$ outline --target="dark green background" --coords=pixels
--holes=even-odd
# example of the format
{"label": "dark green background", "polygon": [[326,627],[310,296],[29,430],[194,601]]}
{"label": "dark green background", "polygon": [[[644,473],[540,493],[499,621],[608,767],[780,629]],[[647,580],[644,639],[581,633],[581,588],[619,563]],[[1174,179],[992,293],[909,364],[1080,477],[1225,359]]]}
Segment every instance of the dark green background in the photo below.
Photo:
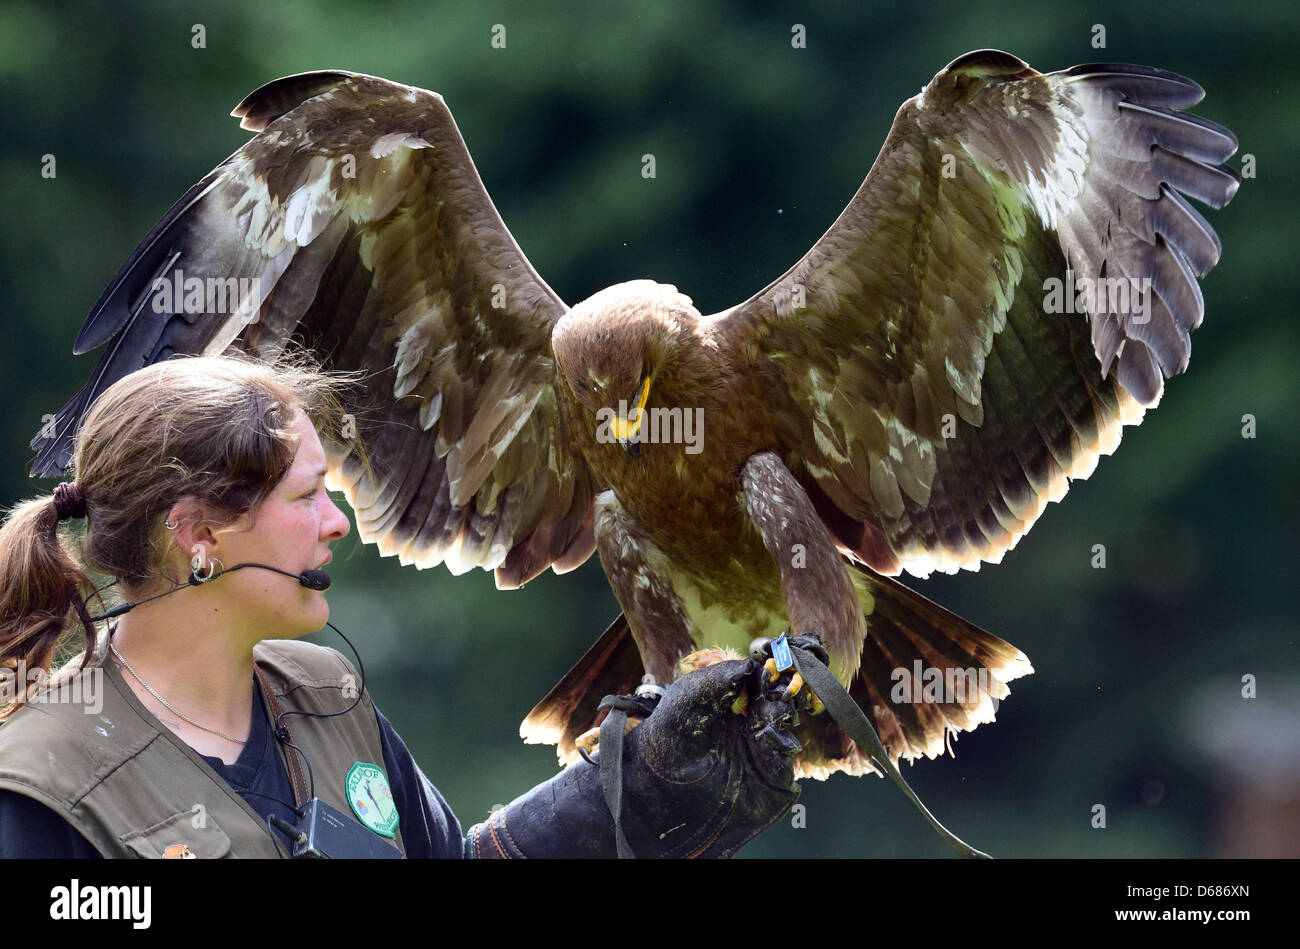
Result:
{"label": "dark green background", "polygon": [[[1176,5],[971,3],[912,8],[891,4],[704,5],[675,0],[631,5],[500,3],[469,12],[459,4],[274,3],[173,5],[8,2],[0,11],[3,340],[0,344],[0,502],[10,503],[38,489],[24,476],[40,419],[74,393],[94,363],[69,351],[86,312],[136,242],[184,190],[248,137],[226,113],[249,91],[274,77],[327,66],[369,72],[443,93],[505,222],[546,281],[570,304],[614,282],[646,276],[681,287],[706,314],[740,301],[784,271],[821,235],[861,183],[899,105],[956,55],[984,46],[1006,49],[1045,71],[1091,61],[1138,62],[1187,74],[1208,90],[1198,112],[1233,129],[1257,164],[1229,209],[1205,213],[1223,240],[1223,262],[1202,282],[1207,310],[1187,375],[1171,381],[1162,405],[998,566],[915,584],[927,595],[1025,649],[1037,673],[1016,683],[996,722],[959,739],[956,758],[918,763],[905,774],[936,814],[970,842],[997,855],[1199,856],[1300,850],[1300,679],[1296,618],[1296,299],[1297,11],[1294,3]],[[552,750],[520,744],[517,723],[618,611],[596,559],[564,578],[546,573],[520,592],[496,593],[490,575],[405,570],[350,537],[336,546],[333,618],[362,648],[372,693],[466,825],[554,773]],[[746,849],[745,856],[942,856],[948,851],[890,785],[841,777],[804,784],[805,829],[783,821]],[[1106,545],[1107,569],[1089,567],[1093,544]],[[1258,677],[1258,699],[1240,697],[1245,674]],[[791,48],[794,23],[807,27],[807,49]],[[640,177],[644,153],[656,155],[657,178]],[[41,178],[43,155],[56,155],[57,178]],[[1107,807],[1107,829],[1091,827],[1093,805]],[[493,24],[506,26],[506,49],[491,48]],[[194,23],[206,27],[206,49],[190,45]],[[1256,417],[1257,438],[1242,438],[1244,414]],[[1105,49],[1092,48],[1094,23],[1105,27]]]}

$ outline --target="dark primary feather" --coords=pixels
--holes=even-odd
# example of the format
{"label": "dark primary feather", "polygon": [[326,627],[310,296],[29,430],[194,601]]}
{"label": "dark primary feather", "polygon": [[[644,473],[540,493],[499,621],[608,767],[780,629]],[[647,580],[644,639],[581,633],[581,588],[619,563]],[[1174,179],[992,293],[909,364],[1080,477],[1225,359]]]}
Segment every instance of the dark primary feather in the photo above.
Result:
{"label": "dark primary feather", "polygon": [[340,70],[321,70],[302,73],[274,80],[265,84],[245,97],[229,114],[241,119],[240,128],[256,132],[264,130],[270,123],[307,100],[336,87],[357,74]]}
{"label": "dark primary feather", "polygon": [[[51,438],[44,430],[30,444],[39,453],[30,470],[33,476],[59,477],[70,462],[75,433],[83,413],[101,392],[129,373],[175,354],[204,354],[206,339],[213,334],[212,320],[197,326],[195,314],[176,314],[169,294],[159,310],[154,309],[154,281],[172,272],[185,253],[180,248],[192,245],[196,264],[236,278],[255,276],[262,263],[249,257],[239,243],[220,227],[199,236],[213,221],[204,211],[204,202],[225,167],[224,163],[191,188],[161,219],[129,257],[90,312],[73,346],[75,355],[109,344],[83,389],[56,414]],[[235,334],[229,330],[221,335],[227,342]]]}

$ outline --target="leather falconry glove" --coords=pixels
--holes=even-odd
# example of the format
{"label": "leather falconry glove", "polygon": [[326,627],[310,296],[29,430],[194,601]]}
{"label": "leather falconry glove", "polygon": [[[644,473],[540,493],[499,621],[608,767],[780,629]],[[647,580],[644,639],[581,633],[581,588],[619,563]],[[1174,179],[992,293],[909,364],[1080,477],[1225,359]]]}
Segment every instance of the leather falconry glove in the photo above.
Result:
{"label": "leather falconry glove", "polygon": [[[793,778],[793,757],[801,748],[787,729],[795,714],[792,700],[763,694],[756,685],[762,669],[752,660],[728,660],[690,673],[675,680],[650,716],[625,735],[622,760],[621,829],[636,857],[728,857],[790,810],[800,791]],[[611,750],[602,730],[602,751],[593,756],[597,764],[581,760],[496,812],[468,832],[466,855],[477,858],[562,857],[614,858],[618,853],[614,822],[601,779],[600,755]]]}

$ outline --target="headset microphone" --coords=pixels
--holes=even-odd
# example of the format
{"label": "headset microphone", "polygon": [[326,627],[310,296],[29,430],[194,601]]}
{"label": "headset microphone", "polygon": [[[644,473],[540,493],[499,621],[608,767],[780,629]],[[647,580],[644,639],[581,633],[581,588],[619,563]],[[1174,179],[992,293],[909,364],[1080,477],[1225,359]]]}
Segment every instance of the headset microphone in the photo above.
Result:
{"label": "headset microphone", "polygon": [[328,574],[322,570],[306,570],[299,577],[299,582],[306,588],[319,591],[324,591],[329,589],[332,581]]}
{"label": "headset microphone", "polygon": [[[330,576],[324,570],[306,570],[299,574],[292,573],[276,567],[264,564],[250,562],[236,565],[218,572],[217,576],[247,567],[257,567],[270,570],[296,579],[305,588],[317,591],[325,591],[329,589],[332,582]],[[200,581],[192,578],[191,583],[197,585]]]}
{"label": "headset microphone", "polygon": [[[248,562],[222,570],[208,579],[210,580],[230,572],[247,567],[257,567],[270,570],[294,578],[302,587],[315,591],[326,591],[331,587],[332,581],[328,573],[322,570],[305,570],[298,575],[270,565]],[[175,593],[190,586],[199,586],[208,581],[192,575],[186,583],[179,584],[172,589],[137,602],[121,604],[99,615],[85,618],[91,623],[120,616],[137,606],[155,599]]]}

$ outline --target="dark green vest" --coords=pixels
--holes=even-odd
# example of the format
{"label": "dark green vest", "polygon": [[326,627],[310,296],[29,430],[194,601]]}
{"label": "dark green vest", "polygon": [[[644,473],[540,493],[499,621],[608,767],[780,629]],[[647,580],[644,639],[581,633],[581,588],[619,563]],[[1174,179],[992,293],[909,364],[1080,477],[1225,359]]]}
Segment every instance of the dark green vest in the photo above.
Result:
{"label": "dark green vest", "polygon": [[[122,677],[115,662],[107,662],[102,670],[75,671],[49,694],[61,700],[27,704],[0,727],[0,787],[38,799],[69,822],[106,857],[159,857],[185,851],[201,858],[281,856],[264,820],[191,748],[146,710]],[[347,660],[331,649],[293,640],[266,640],[254,647],[254,660],[265,681],[263,700],[273,727],[276,707],[283,711],[337,712],[349,707],[361,682]],[[385,769],[379,727],[368,693],[350,714],[323,719],[292,715],[285,720],[293,742],[306,753],[314,774],[316,796],[346,814],[353,814],[345,789],[346,773],[359,760]],[[306,794],[301,757],[281,745],[280,750],[301,805]],[[400,826],[393,844],[402,849]],[[94,686],[86,679],[97,674]]]}

